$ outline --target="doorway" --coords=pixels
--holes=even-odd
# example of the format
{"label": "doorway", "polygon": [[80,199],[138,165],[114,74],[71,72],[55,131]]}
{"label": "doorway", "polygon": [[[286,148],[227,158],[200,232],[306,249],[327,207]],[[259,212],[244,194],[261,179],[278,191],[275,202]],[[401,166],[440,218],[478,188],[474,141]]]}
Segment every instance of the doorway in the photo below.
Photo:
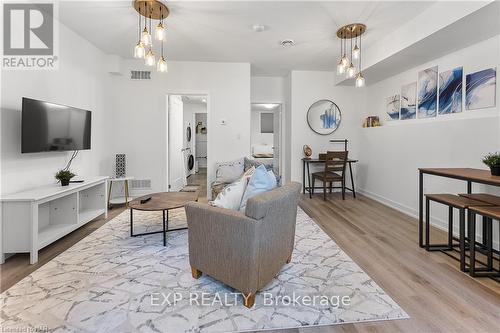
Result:
{"label": "doorway", "polygon": [[167,190],[175,192],[182,191],[193,192],[197,190],[201,199],[206,198],[207,186],[207,165],[208,151],[207,147],[208,141],[207,95],[194,95],[172,94],[167,96],[167,180]]}
{"label": "doorway", "polygon": [[251,158],[267,164],[272,164],[274,171],[281,176],[282,164],[281,154],[282,138],[281,139],[282,126],[281,121],[282,103],[251,103]]}

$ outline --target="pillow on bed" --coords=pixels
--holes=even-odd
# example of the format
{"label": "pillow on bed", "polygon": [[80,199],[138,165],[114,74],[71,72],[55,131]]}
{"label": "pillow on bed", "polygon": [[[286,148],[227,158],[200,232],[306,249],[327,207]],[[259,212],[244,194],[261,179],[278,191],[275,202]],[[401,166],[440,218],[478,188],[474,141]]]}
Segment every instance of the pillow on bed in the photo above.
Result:
{"label": "pillow on bed", "polygon": [[272,156],[274,151],[272,145],[267,145],[257,144],[253,146],[253,155],[271,155],[272,158]]}

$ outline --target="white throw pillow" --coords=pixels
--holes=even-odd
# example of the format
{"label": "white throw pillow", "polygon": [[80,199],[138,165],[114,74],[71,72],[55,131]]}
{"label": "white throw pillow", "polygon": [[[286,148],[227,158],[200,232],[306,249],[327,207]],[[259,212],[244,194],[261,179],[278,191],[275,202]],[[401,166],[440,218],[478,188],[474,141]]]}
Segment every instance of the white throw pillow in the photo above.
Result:
{"label": "white throw pillow", "polygon": [[225,187],[222,192],[219,193],[215,200],[214,200],[209,203],[213,206],[229,209],[236,210],[240,209],[240,204],[247,185],[247,178],[243,177],[240,179]]}

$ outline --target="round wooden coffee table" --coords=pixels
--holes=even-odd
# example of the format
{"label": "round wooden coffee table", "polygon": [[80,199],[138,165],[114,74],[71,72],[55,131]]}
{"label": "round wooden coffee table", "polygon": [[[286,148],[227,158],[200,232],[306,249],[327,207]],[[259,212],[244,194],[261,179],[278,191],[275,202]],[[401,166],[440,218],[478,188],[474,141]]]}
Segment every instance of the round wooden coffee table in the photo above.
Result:
{"label": "round wooden coffee table", "polygon": [[[160,193],[155,193],[138,198],[129,203],[130,213],[130,233],[131,237],[141,236],[150,234],[163,233],[163,245],[166,246],[166,233],[172,231],[188,229],[187,227],[172,229],[168,229],[168,223],[169,219],[168,214],[169,210],[173,209],[182,208],[186,203],[196,201],[198,200],[198,192],[158,192]],[[133,210],[150,211],[163,211],[163,230],[137,234],[133,233]],[[141,203],[141,201],[146,199],[151,198],[148,202]]]}

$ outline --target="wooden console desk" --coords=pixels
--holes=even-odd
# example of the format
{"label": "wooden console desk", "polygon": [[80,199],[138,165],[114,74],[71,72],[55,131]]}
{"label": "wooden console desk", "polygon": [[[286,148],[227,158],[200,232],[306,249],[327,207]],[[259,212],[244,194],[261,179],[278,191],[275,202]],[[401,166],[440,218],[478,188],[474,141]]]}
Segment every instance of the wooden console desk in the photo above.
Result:
{"label": "wooden console desk", "polygon": [[[303,183],[303,193],[311,191],[311,184],[310,169],[309,164],[324,164],[326,160],[315,158],[302,158],[303,170],[302,185]],[[351,188],[346,186],[346,190],[351,191],[353,194],[354,198],[356,198],[354,179],[352,169],[352,164],[358,162],[358,160],[348,158],[347,163],[349,170],[350,177],[351,183]],[[307,172],[307,187],[306,184],[306,170]],[[322,187],[315,187],[318,189],[322,189]]]}

